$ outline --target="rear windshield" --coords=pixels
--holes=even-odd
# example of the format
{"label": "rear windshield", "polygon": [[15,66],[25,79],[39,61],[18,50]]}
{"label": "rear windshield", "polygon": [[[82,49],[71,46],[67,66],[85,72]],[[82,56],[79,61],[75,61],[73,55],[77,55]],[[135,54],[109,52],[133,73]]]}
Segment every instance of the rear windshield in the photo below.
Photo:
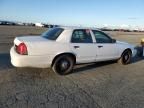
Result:
{"label": "rear windshield", "polygon": [[41,35],[43,36],[43,37],[48,39],[51,40],[56,40],[63,31],[65,29],[59,28],[52,28],[54,29],[50,29]]}

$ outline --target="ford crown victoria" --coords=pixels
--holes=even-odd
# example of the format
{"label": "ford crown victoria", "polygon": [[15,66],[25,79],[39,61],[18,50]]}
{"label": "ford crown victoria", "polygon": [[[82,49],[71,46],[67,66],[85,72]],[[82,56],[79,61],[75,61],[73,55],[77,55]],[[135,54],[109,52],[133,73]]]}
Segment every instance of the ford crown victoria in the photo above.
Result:
{"label": "ford crown victoria", "polygon": [[40,36],[30,36],[16,37],[14,40],[14,45],[11,49],[10,51],[11,59],[11,63],[16,67],[27,67],[46,68],[51,67],[53,71],[57,73],[62,75],[70,73],[72,71],[75,64],[86,63],[105,61],[112,60],[118,60],[118,62],[125,65],[130,63],[131,59],[136,53],[136,51],[133,45],[113,39],[105,33],[97,29],[87,28],[65,27],[60,27],[56,28],[50,29],[44,33]]}

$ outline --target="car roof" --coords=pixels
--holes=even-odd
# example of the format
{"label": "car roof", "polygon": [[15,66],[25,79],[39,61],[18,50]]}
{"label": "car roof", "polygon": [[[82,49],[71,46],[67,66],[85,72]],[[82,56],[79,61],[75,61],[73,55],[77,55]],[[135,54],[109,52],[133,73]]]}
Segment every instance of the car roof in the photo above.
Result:
{"label": "car roof", "polygon": [[68,30],[83,29],[89,29],[93,30],[102,31],[100,29],[89,27],[77,27],[69,26],[71,27],[67,26],[69,27],[65,26],[61,26],[57,28],[62,28]]}

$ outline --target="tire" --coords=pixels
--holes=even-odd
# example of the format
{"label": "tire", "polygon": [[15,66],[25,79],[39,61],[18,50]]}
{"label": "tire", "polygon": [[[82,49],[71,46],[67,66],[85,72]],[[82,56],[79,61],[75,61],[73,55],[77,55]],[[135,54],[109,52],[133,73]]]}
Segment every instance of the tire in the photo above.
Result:
{"label": "tire", "polygon": [[118,61],[120,64],[126,65],[130,63],[131,62],[132,54],[130,50],[125,50],[127,51],[124,51],[121,57]]}
{"label": "tire", "polygon": [[73,57],[72,57],[68,55],[62,55],[58,57],[57,57],[55,61],[54,62],[53,67],[52,65],[52,70],[56,73],[58,73],[60,75],[65,75],[71,73],[73,69],[74,65],[74,61]]}

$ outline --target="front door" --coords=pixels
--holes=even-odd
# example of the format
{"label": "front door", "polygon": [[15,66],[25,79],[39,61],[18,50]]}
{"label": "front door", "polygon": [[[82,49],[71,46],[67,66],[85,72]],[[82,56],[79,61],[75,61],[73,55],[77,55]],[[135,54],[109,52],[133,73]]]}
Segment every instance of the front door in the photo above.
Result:
{"label": "front door", "polygon": [[119,54],[118,50],[119,52],[116,42],[113,42],[113,41],[109,36],[102,32],[101,31],[93,30],[93,33],[96,40],[96,43],[95,43],[97,51],[96,56],[96,61],[101,61],[110,60],[118,58]]}

